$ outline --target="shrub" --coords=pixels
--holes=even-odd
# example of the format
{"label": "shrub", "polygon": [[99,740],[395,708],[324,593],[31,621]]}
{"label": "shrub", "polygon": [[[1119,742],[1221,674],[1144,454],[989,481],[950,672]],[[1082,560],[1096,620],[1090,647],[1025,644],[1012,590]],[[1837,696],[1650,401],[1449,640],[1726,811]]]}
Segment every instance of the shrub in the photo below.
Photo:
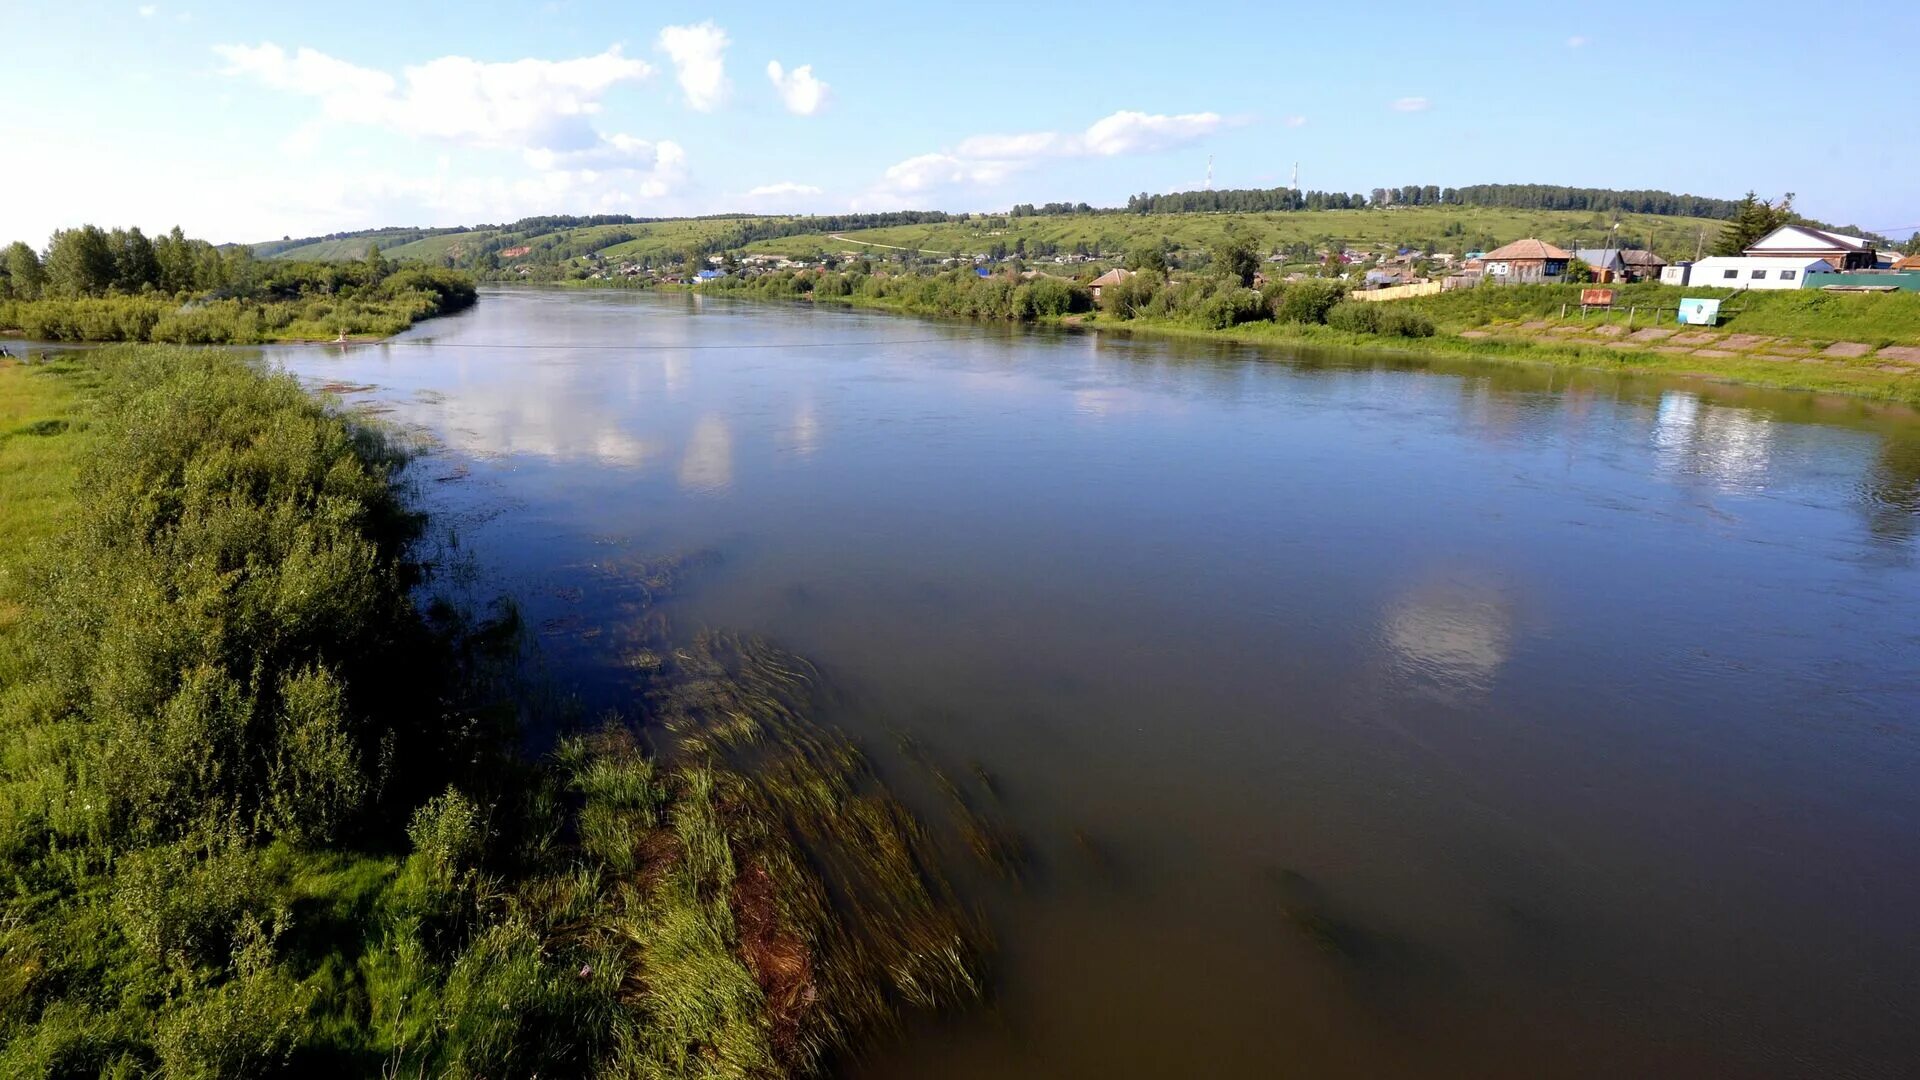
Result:
{"label": "shrub", "polygon": [[1383,305],[1386,309],[1380,313],[1377,332],[1384,335],[1392,335],[1410,338],[1424,338],[1433,336],[1436,330],[1434,322],[1424,315],[1389,302]]}
{"label": "shrub", "polygon": [[228,842],[208,850],[178,845],[138,852],[122,859],[115,878],[113,909],[123,932],[138,955],[155,967],[191,970],[223,964],[243,939],[243,929],[272,916],[269,885],[256,851]]}
{"label": "shrub", "polygon": [[1021,287],[1027,291],[1032,310],[1037,317],[1057,317],[1092,310],[1091,292],[1083,286],[1043,275]]}
{"label": "shrub", "polygon": [[1330,311],[1345,299],[1347,289],[1342,283],[1326,281],[1304,281],[1287,284],[1280,293],[1278,301],[1273,310],[1277,321],[1304,324],[1318,324],[1327,322]]}
{"label": "shrub", "polygon": [[310,997],[287,974],[272,965],[272,944],[256,923],[250,924],[232,959],[237,976],[207,994],[179,999],[159,1021],[152,1043],[167,1076],[200,1080],[236,1080],[271,1073],[286,1063],[298,1039]]}
{"label": "shrub", "polygon": [[1332,328],[1352,333],[1373,334],[1380,332],[1380,313],[1375,304],[1355,301],[1344,301],[1332,307],[1327,314],[1325,323]]}
{"label": "shrub", "polygon": [[1112,286],[1103,287],[1100,303],[1103,313],[1115,319],[1126,320],[1146,313],[1153,300],[1163,289],[1163,284],[1157,276],[1144,273],[1139,273]]}
{"label": "shrub", "polygon": [[1243,323],[1268,319],[1272,315],[1262,302],[1260,294],[1249,288],[1235,288],[1220,292],[1208,299],[1201,309],[1200,316],[1202,324],[1212,329],[1224,329]]}

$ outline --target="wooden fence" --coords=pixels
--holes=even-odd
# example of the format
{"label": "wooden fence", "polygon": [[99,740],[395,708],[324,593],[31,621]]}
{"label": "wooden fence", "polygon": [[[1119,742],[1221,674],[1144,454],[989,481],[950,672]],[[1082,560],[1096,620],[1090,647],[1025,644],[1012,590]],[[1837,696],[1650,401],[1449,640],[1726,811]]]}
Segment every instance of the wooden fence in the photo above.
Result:
{"label": "wooden fence", "polygon": [[1348,298],[1358,301],[1385,301],[1435,295],[1443,291],[1443,281],[1430,281],[1370,290],[1357,290],[1350,293]]}

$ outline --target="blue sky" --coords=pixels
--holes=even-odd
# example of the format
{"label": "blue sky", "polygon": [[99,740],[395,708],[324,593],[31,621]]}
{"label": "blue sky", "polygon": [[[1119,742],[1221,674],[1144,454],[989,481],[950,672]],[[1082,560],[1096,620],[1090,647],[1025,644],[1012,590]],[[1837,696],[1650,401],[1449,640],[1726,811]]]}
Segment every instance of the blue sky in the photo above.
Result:
{"label": "blue sky", "polygon": [[[1797,193],[1797,207],[1818,218],[1896,232],[1920,226],[1920,142],[1909,56],[1920,37],[1920,3],[1868,0],[1818,6],[1767,2],[1586,5],[1502,2],[1368,10],[1358,5],[974,2],[950,5],[589,2],[239,4],[205,0],[40,4],[0,0],[0,38],[7,42],[6,92],[0,95],[0,238],[42,242],[52,229],[86,222],[170,227],[223,242],[392,224],[464,224],[541,213],[988,209],[1060,199],[1113,206],[1131,193],[1200,187],[1212,155],[1216,187],[1284,185],[1297,159],[1303,187],[1355,191],[1417,183],[1531,182],[1666,189],[1712,195]],[[1820,87],[1853,69],[1862,81],[1842,93]]]}

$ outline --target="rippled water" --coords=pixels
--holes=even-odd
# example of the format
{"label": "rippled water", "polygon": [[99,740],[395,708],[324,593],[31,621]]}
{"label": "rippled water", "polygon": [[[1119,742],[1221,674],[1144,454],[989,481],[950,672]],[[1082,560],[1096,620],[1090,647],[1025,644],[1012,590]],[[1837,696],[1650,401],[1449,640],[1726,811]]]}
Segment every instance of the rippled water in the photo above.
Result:
{"label": "rippled water", "polygon": [[464,314],[375,347],[274,350],[275,359],[438,440],[420,473],[430,504],[491,587],[522,599],[555,680],[597,706],[621,704],[620,628],[636,600],[631,567],[662,552],[705,554],[668,606],[679,623],[759,632],[818,663],[836,685],[835,721],[877,746],[909,733],[956,772],[979,763],[1035,856],[1022,886],[979,884],[1004,950],[992,1009],[917,1028],[847,1069],[859,1077],[1367,1075],[1899,1075],[1920,1059],[1920,540],[1920,422],[1852,400],[1512,367],[1431,367],[1370,357],[1285,357],[1220,346],[1027,331],[666,295],[498,291]]}

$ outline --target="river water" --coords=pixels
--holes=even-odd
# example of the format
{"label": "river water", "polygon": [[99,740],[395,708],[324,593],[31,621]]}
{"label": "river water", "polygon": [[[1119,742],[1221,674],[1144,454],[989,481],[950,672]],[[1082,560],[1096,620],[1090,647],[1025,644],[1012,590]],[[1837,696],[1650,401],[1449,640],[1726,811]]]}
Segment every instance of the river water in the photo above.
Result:
{"label": "river water", "polygon": [[666,604],[676,624],[755,632],[817,663],[835,687],[830,720],[875,746],[910,736],[958,773],[982,768],[1033,856],[1023,880],[977,890],[1001,943],[991,1007],[913,1028],[845,1068],[858,1077],[1899,1075],[1920,1056],[1920,420],[1858,401],[1511,366],[1436,366],[1378,356],[1294,356],[1219,345],[956,324],[672,294],[498,290],[470,311],[373,347],[269,350],[272,359],[436,440],[417,473],[428,505],[484,583],[521,601],[552,682],[593,709],[623,705],[619,631],[635,604],[626,570],[657,554],[701,554]]}

